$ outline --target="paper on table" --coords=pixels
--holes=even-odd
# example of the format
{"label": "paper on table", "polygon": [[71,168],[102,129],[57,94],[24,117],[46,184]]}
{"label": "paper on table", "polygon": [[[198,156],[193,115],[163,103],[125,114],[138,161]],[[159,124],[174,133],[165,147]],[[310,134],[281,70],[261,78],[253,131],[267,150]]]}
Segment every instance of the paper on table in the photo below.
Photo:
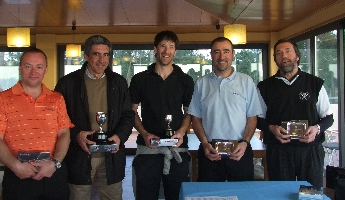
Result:
{"label": "paper on table", "polygon": [[205,196],[201,197],[186,197],[185,200],[238,200],[237,196],[229,196],[225,197],[215,196]]}

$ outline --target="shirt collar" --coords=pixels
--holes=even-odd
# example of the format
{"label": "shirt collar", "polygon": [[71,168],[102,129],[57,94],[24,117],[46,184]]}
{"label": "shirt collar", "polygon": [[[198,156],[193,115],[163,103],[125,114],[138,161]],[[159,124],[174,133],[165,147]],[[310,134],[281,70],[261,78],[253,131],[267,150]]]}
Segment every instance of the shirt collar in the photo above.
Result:
{"label": "shirt collar", "polygon": [[[85,72],[87,76],[91,79],[98,79],[92,75],[89,71],[87,67],[86,68]],[[103,73],[103,75],[99,78],[101,79],[105,77],[105,73]]]}
{"label": "shirt collar", "polygon": [[[182,70],[178,65],[172,64],[173,68],[173,70],[171,74],[172,75],[176,75],[181,72],[183,72]],[[155,67],[156,63],[152,63],[154,64],[149,65],[147,71],[149,72],[147,73],[157,74],[155,70]]]}
{"label": "shirt collar", "polygon": [[291,80],[292,81],[290,81],[284,77],[282,75],[281,77],[280,70],[278,70],[276,74],[275,75],[274,74],[275,78],[282,80],[285,84],[290,85],[292,85],[298,78],[301,74],[302,73],[300,69],[301,68],[298,68],[298,72],[297,73]]}
{"label": "shirt collar", "polygon": [[[20,83],[20,81],[18,81],[17,84],[15,84],[12,88],[13,95],[14,94],[18,95],[21,94],[26,94]],[[41,83],[43,84],[41,84],[42,90],[42,94],[41,92],[40,96],[43,95],[49,95],[54,93],[44,85],[46,84]]]}
{"label": "shirt collar", "polygon": [[[224,79],[226,79],[230,81],[236,78],[236,76],[237,72],[236,72],[234,67],[232,65],[231,67],[233,71],[233,73],[229,76],[225,78]],[[216,78],[216,79],[220,78],[218,79],[223,80],[223,78],[221,76],[217,76],[214,72],[213,70],[211,73],[212,77]]]}

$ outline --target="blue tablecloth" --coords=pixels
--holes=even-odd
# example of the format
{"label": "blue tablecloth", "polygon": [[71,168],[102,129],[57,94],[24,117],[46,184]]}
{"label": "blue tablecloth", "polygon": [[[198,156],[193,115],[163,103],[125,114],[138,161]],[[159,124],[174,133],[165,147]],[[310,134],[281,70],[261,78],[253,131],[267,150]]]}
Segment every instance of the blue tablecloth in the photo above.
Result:
{"label": "blue tablecloth", "polygon": [[[272,200],[276,199],[283,200],[285,199],[298,200],[298,193],[300,185],[311,185],[305,181],[252,181],[248,182],[186,182],[182,183],[179,200],[183,200],[187,197],[193,197],[216,196],[237,196],[239,200],[248,200],[246,199],[255,200]],[[324,195],[324,199],[326,200],[330,199]]]}

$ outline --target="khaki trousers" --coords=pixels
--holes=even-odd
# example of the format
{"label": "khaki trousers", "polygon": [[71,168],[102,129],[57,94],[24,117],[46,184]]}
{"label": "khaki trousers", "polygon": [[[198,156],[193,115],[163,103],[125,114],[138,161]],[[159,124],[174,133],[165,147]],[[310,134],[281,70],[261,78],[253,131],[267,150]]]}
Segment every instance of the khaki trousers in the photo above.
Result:
{"label": "khaki trousers", "polygon": [[[107,185],[106,172],[105,163],[105,159],[104,154],[100,153],[92,153],[91,163],[92,169],[91,174],[91,178],[93,182],[94,187],[98,188],[98,192],[99,194],[100,200],[122,200],[122,181],[111,185]],[[74,200],[89,199],[91,198],[91,193],[93,186],[91,185],[79,185],[69,184],[70,190],[70,200]]]}

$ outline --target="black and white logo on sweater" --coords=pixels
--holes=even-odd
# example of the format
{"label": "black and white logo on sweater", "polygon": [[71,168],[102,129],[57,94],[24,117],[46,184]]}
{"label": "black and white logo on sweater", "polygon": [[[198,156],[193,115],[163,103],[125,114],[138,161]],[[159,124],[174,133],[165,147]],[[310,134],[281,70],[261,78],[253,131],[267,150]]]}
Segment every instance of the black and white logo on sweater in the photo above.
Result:
{"label": "black and white logo on sweater", "polygon": [[303,101],[307,101],[310,97],[309,93],[307,92],[300,92],[299,94],[299,98]]}

